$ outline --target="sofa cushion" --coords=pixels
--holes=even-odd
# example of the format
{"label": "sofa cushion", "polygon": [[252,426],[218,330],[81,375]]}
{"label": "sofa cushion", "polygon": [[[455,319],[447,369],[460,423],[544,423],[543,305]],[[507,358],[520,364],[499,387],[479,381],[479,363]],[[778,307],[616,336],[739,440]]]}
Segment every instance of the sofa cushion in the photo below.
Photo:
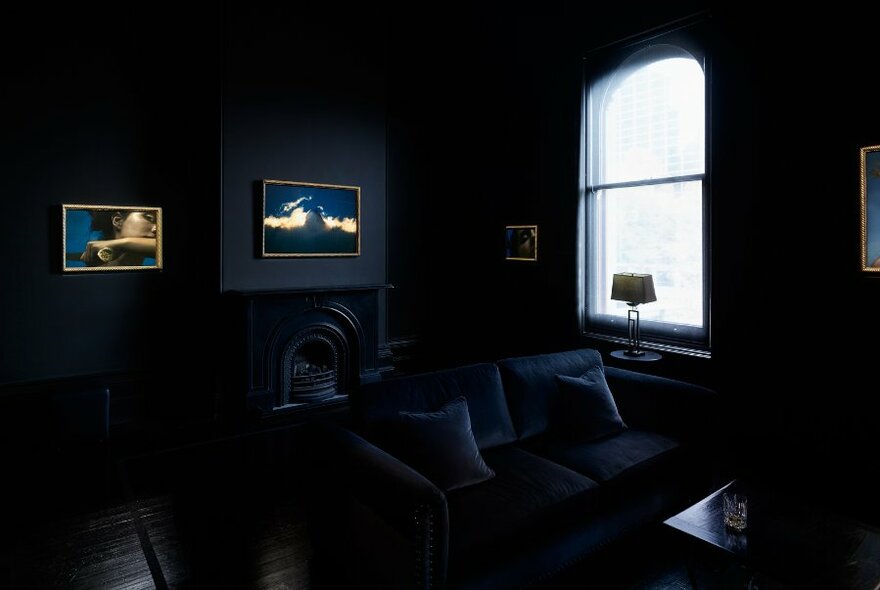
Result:
{"label": "sofa cushion", "polygon": [[474,560],[478,560],[490,550],[498,552],[507,543],[518,544],[533,542],[541,537],[538,532],[560,521],[570,520],[574,514],[584,515],[591,508],[598,485],[591,479],[515,446],[504,446],[485,452],[483,456],[495,473],[495,477],[480,484],[455,490],[447,494],[450,537],[450,566],[457,564],[462,567]]}
{"label": "sofa cushion", "polygon": [[560,396],[557,413],[551,416],[551,427],[566,438],[574,440],[588,441],[619,432],[627,428],[620,415],[611,392],[608,387],[602,367],[596,366],[589,369],[585,374],[578,378],[556,375]]}
{"label": "sofa cushion", "polygon": [[494,472],[486,465],[475,442],[471,427],[466,398],[460,397],[445,404],[436,412],[400,412],[398,418],[390,423],[395,432],[395,455],[426,477],[445,492],[484,481],[494,476]]}
{"label": "sofa cushion", "polygon": [[513,424],[520,439],[524,439],[544,433],[549,429],[552,405],[558,402],[558,388],[555,375],[580,376],[595,366],[602,367],[601,357],[597,351],[590,349],[580,349],[571,351],[541,355],[505,359],[497,362],[507,397]]}
{"label": "sofa cushion", "polygon": [[681,447],[676,441],[658,434],[633,429],[629,429],[619,433],[593,441],[577,442],[561,440],[555,437],[544,437],[540,440],[532,441],[531,450],[550,460],[565,466],[603,484],[610,483],[631,485],[632,480],[648,479],[672,467],[681,461]]}
{"label": "sofa cushion", "polygon": [[495,365],[487,363],[366,384],[354,391],[350,397],[352,413],[357,427],[369,438],[384,447],[387,442],[386,421],[395,419],[399,411],[418,412],[433,411],[447,402],[459,397],[466,397],[472,430],[478,448],[482,450],[512,442],[517,439],[506,404],[498,369]]}

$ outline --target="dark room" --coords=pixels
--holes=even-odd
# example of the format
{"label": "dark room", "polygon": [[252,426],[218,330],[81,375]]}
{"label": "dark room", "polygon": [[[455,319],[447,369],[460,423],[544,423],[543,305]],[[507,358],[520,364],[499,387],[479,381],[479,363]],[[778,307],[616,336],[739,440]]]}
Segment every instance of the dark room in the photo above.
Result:
{"label": "dark room", "polygon": [[3,486],[0,588],[332,590],[336,588],[697,590],[880,589],[880,434],[873,369],[880,288],[880,123],[858,107],[873,89],[875,17],[842,5],[786,10],[695,1],[612,3],[474,1],[433,4],[235,1],[202,4],[160,3],[17,5],[4,10],[2,45],[1,244],[16,262],[0,293],[0,452]]}

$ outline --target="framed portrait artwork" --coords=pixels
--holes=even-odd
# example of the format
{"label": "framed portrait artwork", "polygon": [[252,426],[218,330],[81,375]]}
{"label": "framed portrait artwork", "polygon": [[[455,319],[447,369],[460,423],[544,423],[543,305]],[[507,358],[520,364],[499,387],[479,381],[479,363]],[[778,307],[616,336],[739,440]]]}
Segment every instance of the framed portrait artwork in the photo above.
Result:
{"label": "framed portrait artwork", "polygon": [[860,167],[861,187],[860,212],[861,242],[860,265],[862,270],[868,272],[880,272],[880,145],[861,148],[861,162]]}
{"label": "framed portrait artwork", "polygon": [[157,270],[162,268],[162,209],[158,207],[102,205],[63,204],[62,211],[63,272],[119,271],[124,270]]}
{"label": "framed portrait artwork", "polygon": [[537,225],[512,225],[506,227],[506,260],[521,261],[537,261],[537,256],[538,246],[537,237],[538,229]]}
{"label": "framed portrait artwork", "polygon": [[335,257],[356,256],[360,254],[360,187],[275,180],[263,180],[262,232],[262,247],[261,252],[263,257]]}

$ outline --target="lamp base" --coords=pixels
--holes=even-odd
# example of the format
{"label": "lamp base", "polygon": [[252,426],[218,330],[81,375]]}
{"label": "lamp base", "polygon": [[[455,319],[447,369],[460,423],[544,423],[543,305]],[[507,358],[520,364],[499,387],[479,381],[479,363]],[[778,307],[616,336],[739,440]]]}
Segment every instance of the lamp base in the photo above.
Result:
{"label": "lamp base", "polygon": [[662,354],[652,351],[642,351],[639,353],[632,352],[627,350],[617,350],[610,353],[612,357],[625,360],[646,362],[649,361],[656,361],[662,358]]}

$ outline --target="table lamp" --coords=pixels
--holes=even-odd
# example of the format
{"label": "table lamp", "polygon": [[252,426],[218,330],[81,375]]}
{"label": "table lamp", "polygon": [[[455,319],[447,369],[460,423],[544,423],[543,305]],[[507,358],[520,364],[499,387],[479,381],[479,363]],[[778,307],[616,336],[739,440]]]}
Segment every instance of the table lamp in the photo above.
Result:
{"label": "table lamp", "polygon": [[661,356],[657,353],[647,353],[641,350],[640,345],[639,314],[637,308],[639,304],[657,301],[652,275],[648,274],[626,273],[618,273],[613,275],[611,299],[625,302],[631,307],[628,311],[628,332],[629,342],[627,351],[615,351],[611,355],[620,358],[629,358],[637,360],[657,360]]}

